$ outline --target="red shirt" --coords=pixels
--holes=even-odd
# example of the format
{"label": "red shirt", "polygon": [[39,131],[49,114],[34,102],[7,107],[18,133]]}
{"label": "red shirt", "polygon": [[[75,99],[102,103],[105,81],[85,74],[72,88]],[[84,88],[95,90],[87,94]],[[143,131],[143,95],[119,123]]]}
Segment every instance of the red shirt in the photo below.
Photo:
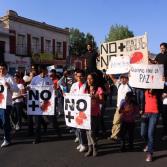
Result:
{"label": "red shirt", "polygon": [[[101,114],[100,111],[100,104],[98,100],[96,99],[91,99],[91,115],[94,116],[99,116]],[[104,93],[102,88],[100,87],[99,86],[95,94],[98,96],[102,95]],[[90,94],[92,93],[91,91]]]}
{"label": "red shirt", "polygon": [[147,89],[145,92],[145,113],[158,113],[158,100],[156,94],[154,94],[150,93]]}

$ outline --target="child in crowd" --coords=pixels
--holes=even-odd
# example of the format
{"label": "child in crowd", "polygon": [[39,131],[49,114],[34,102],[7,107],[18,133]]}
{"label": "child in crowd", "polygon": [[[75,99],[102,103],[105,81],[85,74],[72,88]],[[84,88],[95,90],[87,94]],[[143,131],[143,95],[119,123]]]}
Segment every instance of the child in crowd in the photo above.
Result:
{"label": "child in crowd", "polygon": [[121,115],[121,126],[120,130],[121,146],[121,151],[125,151],[126,150],[125,143],[125,139],[127,132],[128,134],[128,146],[131,151],[133,148],[134,135],[135,121],[136,116],[139,112],[139,109],[137,104],[135,94],[134,96],[132,92],[127,92],[125,99],[126,100],[122,100],[119,112]]}

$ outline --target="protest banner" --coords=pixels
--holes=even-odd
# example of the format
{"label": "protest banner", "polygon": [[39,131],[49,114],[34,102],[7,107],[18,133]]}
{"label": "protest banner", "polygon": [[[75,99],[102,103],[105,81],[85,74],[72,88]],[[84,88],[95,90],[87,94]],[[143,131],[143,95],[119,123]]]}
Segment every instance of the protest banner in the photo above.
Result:
{"label": "protest banner", "polygon": [[31,86],[31,88],[28,92],[27,107],[27,114],[30,115],[54,115],[55,100],[55,96],[54,92],[53,85],[48,85],[50,86]]}
{"label": "protest banner", "polygon": [[6,109],[7,101],[7,87],[2,83],[0,83],[0,108],[2,109]]}
{"label": "protest banner", "polygon": [[137,64],[131,64],[130,72],[129,81],[130,86],[137,88],[152,89],[163,89],[164,87],[163,74],[164,76],[164,69],[163,65],[155,65]]}
{"label": "protest banner", "polygon": [[109,63],[108,70],[107,68],[106,74],[119,74],[128,73],[130,68],[130,60],[129,56],[121,56],[117,57],[111,57],[111,59]]}
{"label": "protest banner", "polygon": [[147,41],[147,37],[146,33],[142,36],[137,36],[132,38],[128,38],[123,40],[114,41],[105,43],[102,43],[100,47],[100,64],[99,69],[101,70],[105,69],[107,70],[111,57],[125,56],[129,56],[130,58],[130,63],[133,64],[148,64],[148,52]]}
{"label": "protest banner", "polygon": [[82,129],[91,129],[91,99],[89,94],[74,94],[66,93],[64,99],[64,109],[66,125],[68,126],[77,128]]}

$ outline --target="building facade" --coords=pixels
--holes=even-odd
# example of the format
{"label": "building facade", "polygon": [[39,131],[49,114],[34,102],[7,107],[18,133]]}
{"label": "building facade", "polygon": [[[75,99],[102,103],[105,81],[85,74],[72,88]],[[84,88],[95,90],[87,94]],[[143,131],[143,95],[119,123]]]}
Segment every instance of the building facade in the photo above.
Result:
{"label": "building facade", "polygon": [[1,21],[0,24],[4,29],[8,30],[8,41],[6,41],[6,45],[4,57],[5,62],[9,65],[10,69],[18,69],[22,70],[29,69],[32,64],[36,65],[43,64],[50,65],[54,65],[57,67],[62,67],[66,65],[66,59],[69,55],[68,56],[69,50],[68,51],[69,41],[69,29],[67,28],[63,29],[47,24],[44,22],[40,22],[19,16],[15,11],[9,10],[6,15],[0,18]]}

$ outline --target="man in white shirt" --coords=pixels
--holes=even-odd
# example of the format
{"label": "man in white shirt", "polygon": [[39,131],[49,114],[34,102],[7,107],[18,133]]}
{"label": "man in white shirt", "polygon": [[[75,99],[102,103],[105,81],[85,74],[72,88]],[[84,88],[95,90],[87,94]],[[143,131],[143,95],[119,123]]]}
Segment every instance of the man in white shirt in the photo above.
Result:
{"label": "man in white shirt", "polygon": [[[34,77],[33,78],[30,84],[30,86],[37,85],[35,86],[40,86],[53,85],[53,82],[49,76],[47,75],[48,73],[46,66],[42,65],[39,68],[39,75],[38,75]],[[35,134],[36,136],[34,142],[33,140],[33,144],[38,144],[41,140],[41,123],[46,124],[44,120],[44,118],[40,115],[36,115],[35,118],[36,130],[36,134]],[[46,126],[48,125],[44,125]]]}
{"label": "man in white shirt", "polygon": [[120,80],[116,79],[113,75],[110,75],[110,77],[115,85],[116,85],[118,90],[117,93],[117,106],[116,111],[114,115],[113,122],[112,130],[111,131],[112,133],[109,139],[117,140],[119,136],[121,122],[120,119],[120,115],[119,111],[121,103],[121,101],[125,99],[126,93],[132,91],[132,89],[129,85],[128,83],[129,79],[128,78],[128,74],[121,74],[120,76]]}
{"label": "man in white shirt", "polygon": [[[75,94],[82,94],[86,93],[85,90],[86,88],[85,75],[84,71],[80,70],[79,69],[76,73],[77,82],[73,83],[72,87],[71,85],[70,93]],[[79,140],[79,145],[77,146],[77,150],[79,150],[79,152],[84,152],[86,149],[87,141],[86,134],[86,130],[82,129],[76,129],[76,135]]]}
{"label": "man in white shirt", "polygon": [[4,140],[1,146],[1,147],[5,147],[9,145],[10,145],[11,141],[10,133],[11,129],[10,118],[10,112],[12,108],[12,93],[14,92],[18,92],[19,88],[18,90],[17,84],[14,81],[12,77],[7,73],[7,65],[4,63],[0,63],[0,85],[2,85],[6,87],[7,87],[7,104],[6,109],[0,108],[0,119],[2,123],[2,126],[4,130]]}

